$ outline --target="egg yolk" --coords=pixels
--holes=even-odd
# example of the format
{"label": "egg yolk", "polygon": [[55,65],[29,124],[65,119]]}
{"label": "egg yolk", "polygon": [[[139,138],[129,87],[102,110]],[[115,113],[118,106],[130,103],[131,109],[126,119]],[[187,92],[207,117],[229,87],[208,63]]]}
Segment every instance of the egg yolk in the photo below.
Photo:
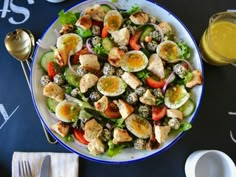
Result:
{"label": "egg yolk", "polygon": [[176,45],[170,44],[165,44],[163,47],[162,45],[161,52],[166,58],[170,60],[174,60],[178,58],[179,54],[178,56],[178,49]]}
{"label": "egg yolk", "polygon": [[119,89],[119,81],[115,78],[103,78],[101,81],[101,86],[104,91],[110,93],[114,93],[118,91]]}
{"label": "egg yolk", "polygon": [[143,66],[145,64],[142,56],[138,54],[130,54],[128,57],[126,62],[127,62],[128,67],[133,68],[139,68]]}
{"label": "egg yolk", "polygon": [[78,114],[78,109],[75,107],[69,104],[66,104],[62,106],[59,112],[60,112],[61,115],[65,117],[64,118],[68,119],[69,120],[75,119]]}
{"label": "egg yolk", "polygon": [[78,38],[74,36],[70,36],[66,37],[63,41],[63,46],[66,51],[69,52],[75,49],[77,46],[79,42],[79,38]]}
{"label": "egg yolk", "polygon": [[171,103],[175,103],[179,101],[185,96],[182,92],[182,88],[179,86],[175,86],[177,87],[173,87],[170,91],[169,93],[170,95],[170,101]]}
{"label": "egg yolk", "polygon": [[121,24],[121,22],[120,18],[114,15],[112,16],[110,16],[107,20],[107,25],[109,30],[115,30],[119,28]]}

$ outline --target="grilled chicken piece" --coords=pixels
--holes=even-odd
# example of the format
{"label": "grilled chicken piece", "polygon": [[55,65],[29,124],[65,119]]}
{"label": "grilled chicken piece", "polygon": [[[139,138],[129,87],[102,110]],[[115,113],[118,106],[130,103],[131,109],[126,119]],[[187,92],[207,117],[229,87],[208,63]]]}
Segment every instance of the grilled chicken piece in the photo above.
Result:
{"label": "grilled chicken piece", "polygon": [[94,103],[95,109],[101,112],[103,112],[107,109],[108,105],[108,100],[107,96],[104,96],[96,102]]}
{"label": "grilled chicken piece", "polygon": [[132,137],[128,134],[127,130],[126,130],[119,128],[116,127],[113,132],[113,137],[114,137],[112,141],[114,143],[112,144],[117,144],[123,142],[127,142],[132,141]]}
{"label": "grilled chicken piece", "polygon": [[88,15],[82,15],[78,20],[75,25],[80,27],[85,30],[86,30],[90,29],[92,25],[92,21],[90,16]]}
{"label": "grilled chicken piece", "polygon": [[177,118],[182,120],[183,118],[183,113],[180,111],[176,109],[167,109],[167,117],[173,118]]}
{"label": "grilled chicken piece", "polygon": [[89,142],[93,140],[94,139],[98,138],[101,134],[103,130],[102,124],[101,126],[95,119],[92,119],[90,120],[85,123],[84,130],[84,138]]}
{"label": "grilled chicken piece", "polygon": [[118,108],[122,118],[125,119],[134,111],[134,108],[130,105],[124,101],[120,99],[118,101],[114,100],[113,102],[116,104]]}
{"label": "grilled chicken piece", "polygon": [[120,46],[126,46],[129,42],[130,37],[130,33],[128,29],[126,28],[122,28],[122,29],[112,32],[111,35],[113,38],[115,43],[116,43]]}
{"label": "grilled chicken piece", "polygon": [[43,95],[51,98],[56,100],[56,101],[60,102],[64,100],[64,91],[61,87],[56,84],[52,82],[48,83],[43,89]]}
{"label": "grilled chicken piece", "polygon": [[132,22],[137,25],[143,25],[147,23],[149,19],[149,15],[147,13],[143,12],[138,12],[133,14],[129,17]]}
{"label": "grilled chicken piece", "polygon": [[164,35],[168,33],[172,33],[173,31],[171,26],[166,22],[162,22],[157,25],[161,28],[161,29]]}
{"label": "grilled chicken piece", "polygon": [[164,66],[162,61],[160,57],[159,58],[158,54],[152,54],[149,59],[149,61],[147,69],[153,73],[153,74],[157,76],[161,79],[163,79],[165,76]]}
{"label": "grilled chicken piece", "polygon": [[113,47],[110,51],[108,55],[108,62],[112,65],[116,67],[120,67],[123,56],[124,58],[125,52],[123,50],[117,47]]}
{"label": "grilled chicken piece", "polygon": [[92,6],[85,9],[84,12],[85,15],[88,15],[94,20],[103,22],[104,18],[106,14],[102,7],[98,4],[96,4]]}
{"label": "grilled chicken piece", "polygon": [[128,72],[124,72],[121,77],[132,89],[136,89],[138,86],[142,85],[142,82],[133,74]]}
{"label": "grilled chicken piece", "polygon": [[139,98],[140,102],[144,104],[152,106],[155,105],[156,101],[156,99],[154,95],[153,95],[149,89],[147,89],[143,96]]}
{"label": "grilled chicken piece", "polygon": [[160,144],[165,142],[168,137],[168,133],[169,133],[171,129],[170,126],[163,126],[155,125],[154,128],[155,135],[156,139]]}
{"label": "grilled chicken piece", "polygon": [[82,67],[87,70],[91,72],[98,71],[100,68],[100,63],[98,61],[98,57],[96,55],[92,54],[83,54],[85,55],[80,55],[79,60],[81,64]]}
{"label": "grilled chicken piece", "polygon": [[70,127],[69,125],[64,123],[60,121],[61,122],[57,122],[57,123],[52,125],[51,128],[54,132],[58,133],[60,136],[64,137],[68,134]]}
{"label": "grilled chicken piece", "polygon": [[101,154],[105,152],[105,146],[99,138],[94,138],[96,139],[92,139],[87,146],[88,150],[94,155],[96,155]]}
{"label": "grilled chicken piece", "polygon": [[80,89],[81,93],[83,93],[87,92],[89,88],[93,87],[97,82],[98,81],[98,77],[96,75],[89,73],[87,74],[86,74],[81,77],[80,84]]}
{"label": "grilled chicken piece", "polygon": [[199,85],[202,84],[203,80],[201,73],[199,70],[195,70],[191,73],[193,74],[193,79],[186,83],[186,87],[189,88],[191,88],[195,86],[195,85]]}

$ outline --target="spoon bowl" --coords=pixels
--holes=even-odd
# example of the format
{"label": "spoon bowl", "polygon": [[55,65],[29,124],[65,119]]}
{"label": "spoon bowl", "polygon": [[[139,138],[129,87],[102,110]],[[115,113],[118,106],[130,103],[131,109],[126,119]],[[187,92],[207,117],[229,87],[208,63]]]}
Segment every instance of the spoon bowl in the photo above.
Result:
{"label": "spoon bowl", "polygon": [[[30,35],[26,30],[20,29],[16,29],[15,31],[11,32],[8,33],[5,38],[5,44],[6,48],[11,55],[15,58],[20,61],[24,61],[30,58],[32,54],[34,49],[34,44],[33,46],[34,40],[34,39],[33,35]],[[33,37],[33,41],[32,39]]]}

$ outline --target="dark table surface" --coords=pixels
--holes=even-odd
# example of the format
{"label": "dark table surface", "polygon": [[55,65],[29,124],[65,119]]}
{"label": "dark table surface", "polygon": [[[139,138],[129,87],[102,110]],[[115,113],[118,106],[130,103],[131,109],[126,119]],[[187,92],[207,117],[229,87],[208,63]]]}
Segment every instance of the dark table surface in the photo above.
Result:
{"label": "dark table surface", "polygon": [[[19,62],[13,59],[7,52],[4,46],[4,38],[7,33],[17,28],[27,28],[32,31],[37,39],[40,37],[50,22],[57,17],[58,12],[62,9],[66,9],[80,1],[76,0],[68,0],[63,3],[55,4],[49,3],[45,0],[36,1],[30,0],[1,0],[0,3],[0,74],[0,136],[0,177],[11,177],[11,164],[12,156],[14,151],[36,152],[68,152],[60,144],[52,145],[47,142],[42,129],[40,121],[35,111],[29,91]],[[129,164],[121,165],[112,165],[97,163],[80,158],[80,164],[79,177],[89,177],[94,176],[98,177],[109,176],[116,177],[121,176],[138,177],[145,176],[154,177],[159,176],[164,177],[181,177],[185,176],[184,169],[185,160],[194,151],[204,149],[217,149],[226,152],[236,163],[236,144],[230,139],[230,129],[236,138],[236,116],[229,116],[228,111],[236,111],[236,69],[232,66],[224,66],[218,67],[209,65],[204,62],[204,68],[205,76],[204,80],[205,86],[203,100],[198,114],[193,124],[193,128],[189,131],[172,147],[160,155],[149,158],[145,160]],[[224,11],[228,9],[236,9],[236,5],[235,0],[211,0],[207,1],[203,0],[180,0],[176,1],[159,0],[155,1],[173,13],[184,23],[198,43],[203,32],[207,26],[209,17],[216,12]],[[19,9],[30,12],[30,18],[19,13]],[[8,21],[12,18],[20,24],[13,24]],[[8,12],[4,14],[4,6],[8,8]],[[10,118],[4,121],[4,116]]]}

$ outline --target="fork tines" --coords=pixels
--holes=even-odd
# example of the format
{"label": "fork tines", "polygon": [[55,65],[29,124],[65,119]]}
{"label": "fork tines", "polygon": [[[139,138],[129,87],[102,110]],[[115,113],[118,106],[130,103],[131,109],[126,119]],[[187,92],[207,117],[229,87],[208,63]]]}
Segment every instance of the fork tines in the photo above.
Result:
{"label": "fork tines", "polygon": [[28,161],[20,161],[18,162],[19,170],[19,177],[32,177],[32,174],[30,165]]}

